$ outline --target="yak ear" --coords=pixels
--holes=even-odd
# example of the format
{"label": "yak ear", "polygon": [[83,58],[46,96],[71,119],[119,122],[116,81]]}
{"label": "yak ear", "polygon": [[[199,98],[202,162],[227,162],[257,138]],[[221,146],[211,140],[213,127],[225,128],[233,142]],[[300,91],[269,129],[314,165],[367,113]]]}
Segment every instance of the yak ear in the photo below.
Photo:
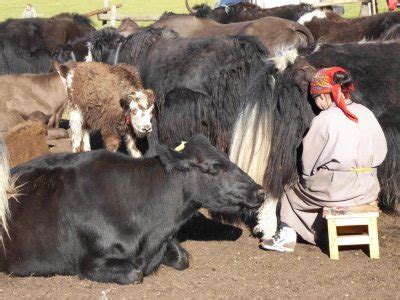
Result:
{"label": "yak ear", "polygon": [[125,111],[128,111],[130,107],[129,106],[130,102],[130,98],[129,95],[126,96],[120,99],[120,104],[121,108]]}
{"label": "yak ear", "polygon": [[58,72],[60,72],[60,66],[59,62],[55,59],[53,59],[51,64],[53,69],[54,70]]}
{"label": "yak ear", "polygon": [[52,68],[56,71],[58,72],[61,77],[66,78],[69,70],[70,69],[67,65],[61,64],[58,61],[54,59],[52,61]]}
{"label": "yak ear", "polygon": [[181,171],[185,171],[190,169],[190,165],[189,161],[185,158],[183,154],[173,150],[164,145],[160,145],[158,144],[155,149],[158,156],[168,172],[172,170],[173,169],[177,169]]}

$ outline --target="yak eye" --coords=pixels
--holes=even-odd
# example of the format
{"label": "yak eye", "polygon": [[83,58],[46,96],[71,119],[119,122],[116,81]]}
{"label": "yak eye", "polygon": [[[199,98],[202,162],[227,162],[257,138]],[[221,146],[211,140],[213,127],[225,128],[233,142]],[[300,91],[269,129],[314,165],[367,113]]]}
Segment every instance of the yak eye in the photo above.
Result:
{"label": "yak eye", "polygon": [[210,169],[210,173],[211,175],[215,175],[219,174],[222,168],[223,168],[222,164],[216,163],[215,165],[214,163]]}

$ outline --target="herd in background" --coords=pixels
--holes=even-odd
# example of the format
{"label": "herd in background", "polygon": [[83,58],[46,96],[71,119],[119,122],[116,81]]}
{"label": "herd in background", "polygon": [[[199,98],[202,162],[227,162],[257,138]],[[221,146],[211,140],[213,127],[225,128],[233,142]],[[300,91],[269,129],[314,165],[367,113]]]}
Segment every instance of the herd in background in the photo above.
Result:
{"label": "herd in background", "polygon": [[[332,12],[314,10],[312,6],[304,4],[265,9],[246,3],[239,3],[228,7],[212,9],[204,5],[193,8],[189,15],[165,14],[151,26],[143,29],[129,19],[124,20],[119,28],[95,29],[84,16],[64,13],[51,18],[7,20],[0,25],[0,131],[11,154],[11,166],[15,166],[34,157],[48,153],[49,137],[64,137],[69,134],[59,128],[63,112],[68,110],[73,152],[91,151],[90,132],[100,130],[106,149],[114,151],[121,149],[121,137],[124,137],[126,149],[134,157],[159,155],[165,168],[189,171],[195,165],[205,174],[219,174],[221,168],[234,173],[237,182],[246,182],[254,196],[249,203],[242,204],[248,211],[258,209],[260,195],[266,200],[258,212],[257,225],[252,229],[267,238],[275,233],[277,225],[276,206],[285,188],[297,180],[302,139],[317,111],[310,100],[308,86],[317,69],[337,65],[349,70],[357,87],[353,99],[372,110],[382,125],[388,142],[388,158],[378,169],[382,191],[380,197],[382,208],[394,211],[400,201],[400,111],[399,106],[400,90],[397,86],[400,59],[396,55],[400,50],[400,13],[392,12],[347,20]],[[96,280],[123,283],[138,282],[162,263],[181,269],[187,266],[187,254],[174,238],[158,245],[170,254],[148,253],[153,246],[143,246],[143,241],[134,241],[134,246],[151,258],[129,264],[121,258],[119,276],[105,272],[100,279],[91,273],[106,264],[103,260],[109,253],[97,260],[92,257],[98,249],[93,249],[81,270],[75,265],[61,266],[56,261],[51,268],[35,274],[78,274]],[[230,160],[250,176],[250,180],[222,158],[221,154],[201,137],[195,137],[184,154],[168,151],[159,144],[175,147],[197,134],[202,134],[219,150],[229,155]],[[66,154],[53,162],[64,172],[54,173],[75,188],[68,165],[79,166],[85,163]],[[133,185],[140,188],[148,184],[164,190],[162,182],[172,180],[177,185],[194,183],[160,176],[160,166],[150,159],[142,161],[154,167],[155,182],[139,180]],[[87,154],[89,170],[79,167],[76,176],[90,176],[96,173],[96,164],[107,164],[106,154]],[[54,174],[50,158],[43,158],[30,167],[50,168],[39,188],[44,190]],[[14,254],[9,262],[8,271],[21,275],[30,273],[18,264],[18,256]],[[222,214],[227,213],[216,203],[200,204]],[[21,240],[11,247],[14,252],[22,251],[25,242]],[[12,170],[12,175],[29,169],[29,165],[21,165]],[[180,227],[176,224],[168,224],[171,237]],[[144,199],[151,198],[149,190],[143,194],[129,190]],[[109,219],[115,220],[123,208],[118,207]],[[123,168],[111,176],[114,180],[125,173]],[[115,194],[117,199],[123,196],[118,190],[103,192]],[[125,157],[114,157],[116,164],[124,163]],[[142,232],[142,239],[147,241],[152,237]],[[177,210],[183,214],[182,207],[176,202]],[[228,211],[237,216],[244,211]],[[63,189],[54,182],[52,189]],[[262,193],[252,180],[263,187]],[[24,179],[35,178],[30,172]],[[164,209],[163,202],[158,208],[158,213]],[[140,228],[151,228],[147,222]],[[201,179],[205,187],[210,181]],[[230,199],[231,206],[240,205]],[[55,225],[49,220],[49,227]]]}

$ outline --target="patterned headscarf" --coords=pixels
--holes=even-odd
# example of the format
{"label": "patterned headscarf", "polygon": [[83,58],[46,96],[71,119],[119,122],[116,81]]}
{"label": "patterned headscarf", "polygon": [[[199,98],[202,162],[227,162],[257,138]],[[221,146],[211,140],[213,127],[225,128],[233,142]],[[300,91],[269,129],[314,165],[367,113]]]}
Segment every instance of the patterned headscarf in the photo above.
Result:
{"label": "patterned headscarf", "polygon": [[[333,67],[331,68],[325,68],[318,71],[314,77],[310,84],[310,93],[313,95],[327,94],[331,94],[335,103],[343,112],[349,119],[355,122],[358,122],[358,118],[348,110],[345,102],[345,98],[349,100],[351,91],[352,93],[355,89],[352,83],[348,86],[342,89],[339,83],[334,83],[333,78],[335,73],[339,72],[348,73],[347,71],[342,68],[338,67]],[[344,99],[341,95],[343,91],[345,97]]]}

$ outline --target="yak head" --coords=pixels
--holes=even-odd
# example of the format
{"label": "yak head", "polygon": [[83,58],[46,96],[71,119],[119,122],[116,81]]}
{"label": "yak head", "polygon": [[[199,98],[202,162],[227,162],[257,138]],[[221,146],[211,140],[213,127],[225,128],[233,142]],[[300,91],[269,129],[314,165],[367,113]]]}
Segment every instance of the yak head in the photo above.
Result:
{"label": "yak head", "polygon": [[154,106],[154,94],[152,90],[146,89],[148,90],[139,90],[135,92],[120,100],[121,107],[123,108],[126,113],[128,122],[131,126],[137,136],[142,137],[151,132],[152,130],[152,125],[151,120],[153,112]]}
{"label": "yak head", "polygon": [[207,138],[201,135],[194,135],[186,144],[181,152],[175,151],[165,146],[158,146],[157,152],[161,160],[166,167],[167,171],[175,169],[186,172],[185,176],[186,184],[185,194],[197,204],[213,213],[230,215],[239,214],[250,211],[254,211],[261,206],[264,201],[265,193],[261,186],[257,184],[243,171],[236,165],[222,152],[210,144]]}

